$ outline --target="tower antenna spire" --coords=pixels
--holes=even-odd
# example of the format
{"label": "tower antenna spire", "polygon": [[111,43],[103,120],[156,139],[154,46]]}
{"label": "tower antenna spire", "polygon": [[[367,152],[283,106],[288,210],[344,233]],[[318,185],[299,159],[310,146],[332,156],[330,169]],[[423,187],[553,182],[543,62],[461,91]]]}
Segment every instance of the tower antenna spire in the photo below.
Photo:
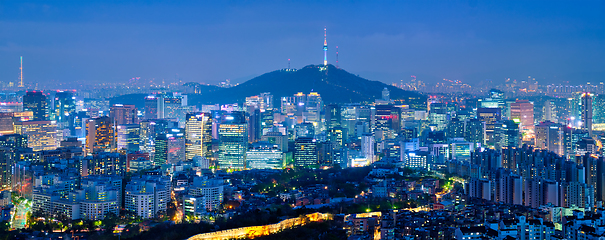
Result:
{"label": "tower antenna spire", "polygon": [[24,87],[23,84],[23,73],[22,60],[22,56],[20,56],[20,80],[19,87]]}
{"label": "tower antenna spire", "polygon": [[328,28],[324,27],[324,44],[323,48],[324,52],[324,66],[327,66],[327,51],[328,47],[327,42],[327,29]]}
{"label": "tower antenna spire", "polygon": [[290,68],[290,59],[288,59],[288,71]]}

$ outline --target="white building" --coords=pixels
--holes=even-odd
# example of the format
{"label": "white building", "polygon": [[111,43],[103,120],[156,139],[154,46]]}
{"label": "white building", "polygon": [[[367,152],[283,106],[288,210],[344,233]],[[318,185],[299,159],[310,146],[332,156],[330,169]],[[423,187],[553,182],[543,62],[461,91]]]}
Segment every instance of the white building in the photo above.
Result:
{"label": "white building", "polygon": [[119,213],[121,197],[121,179],[117,177],[99,176],[90,176],[82,179],[81,188],[75,190],[71,188],[70,179],[66,180],[61,180],[58,176],[34,187],[32,210],[41,212],[44,214],[57,217],[64,216],[73,220],[77,219],[98,220],[104,219],[107,214],[112,213],[118,215]]}
{"label": "white building", "polygon": [[170,200],[171,189],[168,182],[168,186],[162,176],[145,176],[138,178],[133,178],[132,181],[127,184],[125,188],[125,209],[145,219],[158,217],[158,213],[166,212],[167,208],[167,205]]}
{"label": "white building", "polygon": [[205,196],[205,207],[207,211],[214,211],[219,207],[223,200],[224,188],[223,183],[223,179],[215,178],[210,179],[205,176],[203,177],[195,177],[193,184],[190,188],[188,195],[195,197]]}

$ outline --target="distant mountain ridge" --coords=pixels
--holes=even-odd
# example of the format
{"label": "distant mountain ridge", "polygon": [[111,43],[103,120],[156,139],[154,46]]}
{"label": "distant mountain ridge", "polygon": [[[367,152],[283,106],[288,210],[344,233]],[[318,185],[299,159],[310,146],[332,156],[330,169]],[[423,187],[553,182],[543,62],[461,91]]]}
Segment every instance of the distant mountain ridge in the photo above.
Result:
{"label": "distant mountain ridge", "polygon": [[[416,92],[408,91],[377,81],[368,80],[331,65],[326,68],[322,65],[310,65],[298,70],[284,69],[266,73],[238,85],[228,88],[223,88],[191,82],[183,85],[199,93],[188,93],[188,101],[190,105],[238,103],[244,103],[246,97],[257,95],[264,92],[270,92],[273,96],[275,106],[279,106],[279,98],[286,96],[291,96],[299,92],[307,94],[311,92],[318,92],[325,103],[351,103],[372,102],[376,99],[382,98],[382,92],[384,88],[389,89],[391,99],[397,100],[401,103],[421,105],[426,102],[426,96]],[[144,104],[143,98],[145,94],[133,94],[113,98],[111,103],[134,104],[138,107]]]}
{"label": "distant mountain ridge", "polygon": [[193,104],[196,102],[200,104],[244,102],[245,97],[257,95],[263,92],[269,92],[273,95],[276,103],[280,97],[291,96],[299,92],[307,94],[310,92],[315,92],[319,93],[325,103],[345,103],[368,102],[373,101],[382,97],[382,91],[385,87],[389,89],[391,99],[402,99],[403,102],[410,101],[426,101],[426,96],[416,92],[406,91],[396,87],[388,85],[378,81],[373,81],[362,78],[332,65],[328,65],[326,70],[320,70],[324,65],[310,65],[298,70],[290,70],[286,69],[269,72],[238,85],[228,88],[224,88],[202,94],[188,95],[189,102]]}

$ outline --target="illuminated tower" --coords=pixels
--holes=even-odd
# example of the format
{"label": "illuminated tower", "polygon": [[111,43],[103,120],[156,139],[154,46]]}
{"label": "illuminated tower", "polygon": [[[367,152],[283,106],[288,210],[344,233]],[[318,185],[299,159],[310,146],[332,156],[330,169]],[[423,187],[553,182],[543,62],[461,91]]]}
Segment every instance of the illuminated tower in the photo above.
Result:
{"label": "illuminated tower", "polygon": [[592,96],[594,96],[590,93],[583,93],[581,98],[582,104],[582,110],[581,115],[582,123],[581,127],[589,132],[589,136],[593,137],[592,136],[592,124],[593,116],[592,101],[593,103]]}
{"label": "illuminated tower", "polygon": [[326,28],[324,28],[324,48],[323,46],[324,54],[324,66],[327,66],[327,49],[328,51],[327,41]]}
{"label": "illuminated tower", "polygon": [[23,85],[23,81],[22,66],[22,55],[20,58],[20,82],[19,87],[24,87]]}

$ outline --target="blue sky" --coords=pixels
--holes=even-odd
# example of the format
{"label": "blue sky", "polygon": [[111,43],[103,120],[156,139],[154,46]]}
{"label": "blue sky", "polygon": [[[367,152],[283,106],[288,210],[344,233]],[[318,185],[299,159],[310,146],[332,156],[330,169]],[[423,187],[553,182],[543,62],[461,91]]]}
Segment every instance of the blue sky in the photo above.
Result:
{"label": "blue sky", "polygon": [[15,81],[18,77],[18,58],[24,56],[24,77],[26,81],[93,82],[120,82],[135,77],[172,80],[178,77],[186,81],[214,83],[227,79],[241,82],[266,72],[287,67],[287,59],[291,59],[292,68],[322,63],[323,26],[328,27],[329,63],[335,63],[335,46],[339,46],[339,66],[365,78],[391,83],[416,75],[421,80],[434,81],[445,78],[475,83],[485,79],[502,80],[506,78],[525,79],[530,75],[542,83],[567,81],[572,82],[605,82],[605,1],[180,1],[176,2],[122,1],[0,1],[0,81]]}

